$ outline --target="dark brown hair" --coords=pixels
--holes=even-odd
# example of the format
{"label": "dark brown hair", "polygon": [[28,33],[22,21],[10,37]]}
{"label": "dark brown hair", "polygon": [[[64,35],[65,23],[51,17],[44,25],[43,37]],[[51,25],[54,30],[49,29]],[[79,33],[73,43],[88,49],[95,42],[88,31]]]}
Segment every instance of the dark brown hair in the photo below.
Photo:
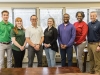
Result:
{"label": "dark brown hair", "polygon": [[3,13],[8,13],[8,14],[10,13],[6,10],[4,10],[0,13],[3,15]]}
{"label": "dark brown hair", "polygon": [[31,15],[30,19],[31,21],[32,16],[35,16],[37,19],[37,16],[35,15]]}

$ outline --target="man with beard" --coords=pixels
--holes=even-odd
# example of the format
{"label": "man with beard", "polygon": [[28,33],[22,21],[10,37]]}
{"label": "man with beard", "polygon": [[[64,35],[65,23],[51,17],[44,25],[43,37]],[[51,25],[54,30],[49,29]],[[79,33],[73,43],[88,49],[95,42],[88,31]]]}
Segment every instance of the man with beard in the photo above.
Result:
{"label": "man with beard", "polygon": [[66,55],[67,53],[68,62],[68,66],[72,66],[72,62],[73,50],[73,45],[75,38],[76,35],[76,31],[74,27],[69,21],[70,18],[69,13],[68,15],[67,13],[63,15],[63,22],[65,23],[60,24],[58,28],[58,39],[60,48],[61,60],[62,67],[65,67],[66,65]]}

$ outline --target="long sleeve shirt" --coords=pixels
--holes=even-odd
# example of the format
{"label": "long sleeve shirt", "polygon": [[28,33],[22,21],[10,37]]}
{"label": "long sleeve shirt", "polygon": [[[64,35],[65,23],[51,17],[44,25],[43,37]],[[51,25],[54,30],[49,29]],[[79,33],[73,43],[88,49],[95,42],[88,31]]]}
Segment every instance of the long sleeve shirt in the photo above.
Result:
{"label": "long sleeve shirt", "polygon": [[86,39],[87,34],[88,30],[88,28],[87,24],[83,21],[81,22],[75,22],[74,24],[76,31],[76,36],[75,41],[76,45],[78,45],[85,41]]}
{"label": "long sleeve shirt", "polygon": [[52,45],[50,47],[50,48],[55,51],[58,52],[57,37],[58,36],[57,32],[57,29],[53,27],[49,28],[51,29],[46,28],[44,32],[44,43]]}
{"label": "long sleeve shirt", "polygon": [[89,27],[88,32],[88,42],[100,42],[100,23],[97,19],[95,22],[89,22],[88,25],[88,29]]}
{"label": "long sleeve shirt", "polygon": [[62,44],[67,45],[69,47],[73,45],[75,39],[76,33],[76,31],[74,27],[71,23],[68,23],[65,27],[64,23],[58,26],[58,39],[59,45]]}

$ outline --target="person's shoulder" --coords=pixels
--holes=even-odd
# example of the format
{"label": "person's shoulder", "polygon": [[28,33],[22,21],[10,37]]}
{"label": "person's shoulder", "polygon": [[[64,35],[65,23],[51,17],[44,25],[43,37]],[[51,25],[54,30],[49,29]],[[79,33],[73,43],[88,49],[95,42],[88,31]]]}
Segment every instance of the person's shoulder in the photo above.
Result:
{"label": "person's shoulder", "polygon": [[100,21],[97,22],[100,24]]}
{"label": "person's shoulder", "polygon": [[0,25],[3,25],[3,21],[0,21]]}
{"label": "person's shoulder", "polygon": [[11,22],[8,22],[9,25],[13,25],[14,26]]}
{"label": "person's shoulder", "polygon": [[84,26],[85,24],[87,27],[88,24],[84,21],[82,21],[82,25]]}
{"label": "person's shoulder", "polygon": [[38,25],[37,27],[40,29],[42,29],[42,27]]}
{"label": "person's shoulder", "polygon": [[88,22],[88,25],[91,25],[91,22]]}
{"label": "person's shoulder", "polygon": [[73,25],[75,25],[79,22],[74,22]]}
{"label": "person's shoulder", "polygon": [[68,24],[72,27],[74,27],[74,24],[70,23]]}
{"label": "person's shoulder", "polygon": [[15,32],[13,27],[11,30],[12,34],[13,33]]}
{"label": "person's shoulder", "polygon": [[100,21],[98,21],[98,25],[100,28]]}
{"label": "person's shoulder", "polygon": [[64,24],[63,23],[58,26],[59,27],[60,27]]}
{"label": "person's shoulder", "polygon": [[51,27],[54,29],[52,30],[57,30],[57,28],[55,27]]}
{"label": "person's shoulder", "polygon": [[31,30],[30,27],[30,26],[26,28],[25,31],[25,32]]}

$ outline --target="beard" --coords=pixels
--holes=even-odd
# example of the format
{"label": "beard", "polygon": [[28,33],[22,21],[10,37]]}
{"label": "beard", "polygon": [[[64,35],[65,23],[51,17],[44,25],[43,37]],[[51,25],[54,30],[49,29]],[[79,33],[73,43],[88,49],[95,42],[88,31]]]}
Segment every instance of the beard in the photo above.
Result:
{"label": "beard", "polygon": [[65,24],[69,23],[69,21],[64,21]]}

